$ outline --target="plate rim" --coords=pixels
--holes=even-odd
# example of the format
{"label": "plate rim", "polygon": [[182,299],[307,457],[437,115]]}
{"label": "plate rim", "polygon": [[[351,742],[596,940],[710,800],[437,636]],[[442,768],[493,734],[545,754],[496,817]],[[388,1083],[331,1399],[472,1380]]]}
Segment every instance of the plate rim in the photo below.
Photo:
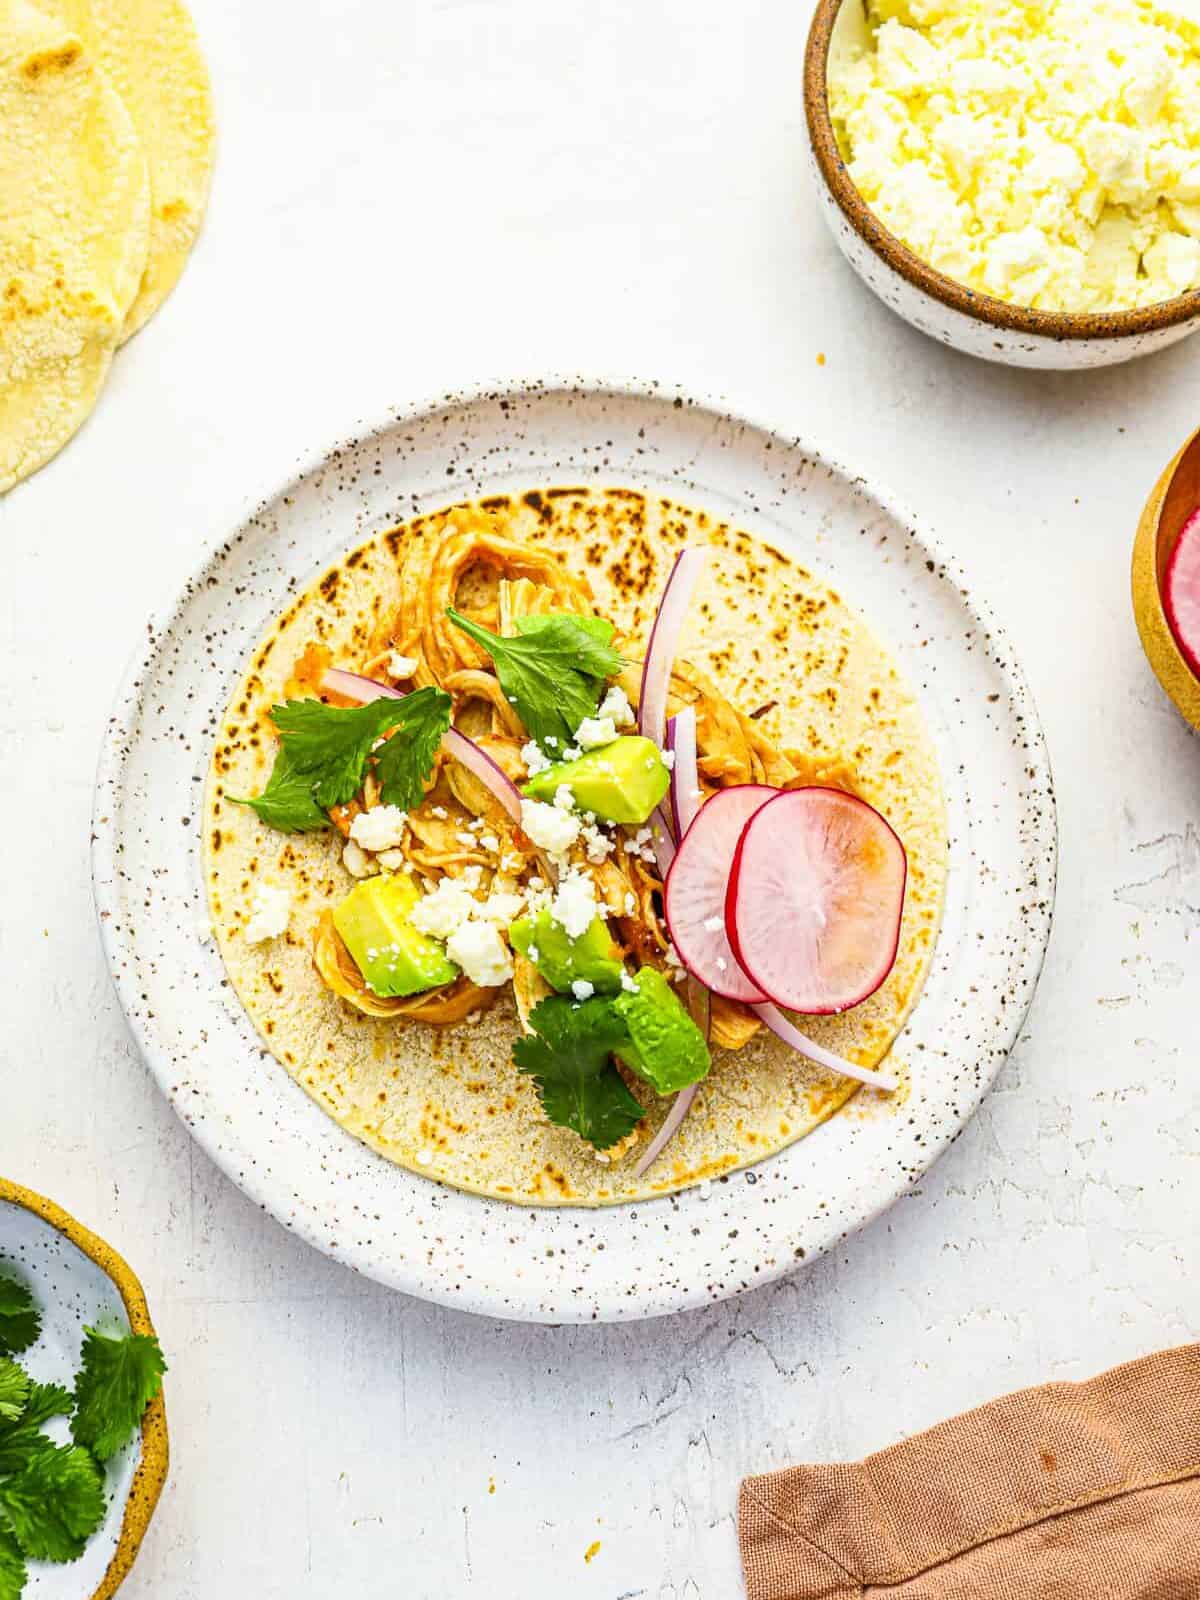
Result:
{"label": "plate rim", "polygon": [[[460,1310],[502,1319],[548,1323],[637,1320],[675,1313],[730,1298],[794,1272],[878,1218],[936,1164],[974,1116],[1018,1040],[1043,971],[1053,925],[1059,866],[1058,806],[1048,743],[1034,696],[1006,631],[951,549],[887,484],[856,470],[812,433],[790,433],[731,395],[637,376],[550,373],[490,380],[432,393],[341,429],[329,442],[299,455],[290,470],[222,510],[222,530],[202,538],[197,555],[149,613],[117,685],[103,728],[93,790],[90,855],[94,903],[106,965],[127,1027],[159,1090],[207,1155],[230,1181],[282,1226],[328,1257],[395,1290]],[[127,740],[135,733],[140,697],[134,692],[153,664],[162,637],[171,628],[214,561],[264,512],[328,463],[336,452],[382,439],[400,424],[504,399],[541,400],[558,394],[646,401],[698,411],[796,450],[869,495],[937,564],[988,637],[993,663],[1026,722],[1030,781],[1044,790],[1049,802],[1035,817],[1027,853],[1037,858],[1046,877],[1046,897],[1034,908],[1014,975],[1025,988],[1024,1003],[1007,1010],[1002,1049],[992,1051],[944,1132],[936,1134],[931,1159],[905,1181],[896,1180],[832,1223],[801,1261],[781,1253],[747,1281],[714,1291],[697,1281],[648,1294],[569,1299],[548,1311],[538,1300],[539,1288],[519,1277],[502,1305],[487,1290],[448,1288],[411,1263],[369,1264],[344,1244],[332,1251],[305,1214],[292,1212],[256,1170],[239,1170],[205,1124],[186,1119],[168,1092],[169,1060],[139,1016],[120,955],[131,948],[116,937],[118,882],[116,817],[101,817],[104,795],[116,792]],[[673,1193],[635,1202],[639,1208],[670,1206],[681,1198]],[[511,1203],[461,1192],[485,1205]]]}

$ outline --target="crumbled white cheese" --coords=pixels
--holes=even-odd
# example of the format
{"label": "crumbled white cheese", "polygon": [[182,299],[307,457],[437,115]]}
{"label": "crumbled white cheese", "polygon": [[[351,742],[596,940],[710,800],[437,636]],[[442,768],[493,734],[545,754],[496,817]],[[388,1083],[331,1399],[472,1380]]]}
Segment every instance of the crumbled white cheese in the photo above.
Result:
{"label": "crumbled white cheese", "polygon": [[528,960],[536,966],[540,958],[540,951],[538,947],[531,943],[527,948],[527,952]]}
{"label": "crumbled white cheese", "polygon": [[581,937],[599,913],[594,883],[589,875],[576,867],[565,872],[561,878],[550,909],[551,918],[563,928],[572,939]]}
{"label": "crumbled white cheese", "polygon": [[283,934],[287,930],[291,908],[291,893],[286,889],[260,883],[255,890],[251,908],[251,915],[244,928],[243,937],[247,943],[262,943]]}
{"label": "crumbled white cheese", "polygon": [[470,981],[482,987],[499,987],[514,976],[514,967],[511,954],[495,925],[488,922],[474,920],[461,924],[446,940],[447,954],[462,970]]}
{"label": "crumbled white cheese", "polygon": [[581,748],[576,744],[572,744],[564,747],[563,753],[563,759],[567,761],[571,761],[579,759],[583,753]]}
{"label": "crumbled white cheese", "polygon": [[435,805],[431,807],[431,815],[438,820],[446,820],[448,814],[445,808],[440,805]]}
{"label": "crumbled white cheese", "polygon": [[575,999],[581,1002],[593,996],[595,992],[594,984],[586,979],[576,979],[571,982],[571,990]]}
{"label": "crumbled white cheese", "polygon": [[481,833],[478,840],[480,847],[487,851],[492,852],[498,851],[500,847],[500,840],[494,833]]}
{"label": "crumbled white cheese", "polygon": [[668,750],[664,750],[660,752],[662,763],[668,771],[673,771],[675,766],[676,756],[674,751]]}
{"label": "crumbled white cheese", "polygon": [[1138,0],[1001,0],[968,7],[948,0],[869,0],[864,46],[830,58],[829,100],[850,177],[882,222],[934,267],[970,287],[1021,305],[1072,312],[1115,311],[1160,302],[1200,285],[1200,220],[1195,211],[1200,164],[1200,65],[1194,9],[1161,7]]}
{"label": "crumbled white cheese", "polygon": [[351,822],[350,838],[364,850],[380,851],[398,846],[402,843],[408,815],[395,805],[380,805],[358,814]]}
{"label": "crumbled white cheese", "polygon": [[598,748],[612,743],[617,737],[617,731],[613,717],[584,718],[575,733],[575,742],[583,750]]}
{"label": "crumbled white cheese", "polygon": [[478,906],[477,915],[484,920],[504,925],[506,926],[519,916],[525,907],[525,893],[515,890],[493,889],[487,900]]}
{"label": "crumbled white cheese", "polygon": [[630,916],[634,915],[637,909],[637,901],[636,897],[632,891],[626,891],[624,899],[624,911],[626,916]]}
{"label": "crumbled white cheese", "polygon": [[392,651],[389,655],[387,661],[387,670],[392,678],[398,680],[405,680],[410,678],[415,674],[420,662],[415,658],[408,657],[397,651]]}
{"label": "crumbled white cheese", "polygon": [[402,849],[395,848],[386,851],[380,852],[377,858],[379,865],[389,872],[404,871],[411,871],[411,867]]}
{"label": "crumbled white cheese", "polygon": [[600,864],[616,849],[615,840],[607,834],[603,830],[594,820],[588,821],[590,814],[586,814],[581,831],[581,838],[584,843],[588,861],[594,864]]}
{"label": "crumbled white cheese", "polygon": [[527,799],[522,802],[522,829],[535,845],[556,855],[564,853],[578,840],[581,827],[581,818],[557,806]]}
{"label": "crumbled white cheese", "polygon": [[561,810],[570,811],[575,810],[575,797],[573,792],[567,784],[561,784],[556,787],[552,803]]}
{"label": "crumbled white cheese", "polygon": [[724,920],[720,915],[715,915],[705,919],[703,925],[705,930],[711,932],[716,932],[720,930],[724,927]]}
{"label": "crumbled white cheese", "polygon": [[342,862],[348,872],[357,879],[362,879],[372,875],[376,869],[374,861],[369,857],[356,841],[352,838],[345,843],[342,854]]}
{"label": "crumbled white cheese", "polygon": [[521,748],[520,755],[526,767],[528,774],[531,778],[546,770],[553,764],[534,741],[530,741]]}
{"label": "crumbled white cheese", "polygon": [[409,920],[417,930],[434,938],[446,939],[471,918],[477,904],[474,898],[459,881],[447,876],[441,880],[433,891],[422,898],[409,914]]}
{"label": "crumbled white cheese", "polygon": [[640,992],[638,983],[627,971],[623,970],[621,974],[621,987],[624,992],[629,993],[636,993]]}
{"label": "crumbled white cheese", "polygon": [[613,684],[607,691],[598,708],[597,717],[611,719],[617,729],[632,726],[636,720],[626,692],[617,684]]}
{"label": "crumbled white cheese", "polygon": [[472,891],[480,886],[483,874],[483,867],[477,863],[472,863],[465,866],[461,874],[461,881]]}

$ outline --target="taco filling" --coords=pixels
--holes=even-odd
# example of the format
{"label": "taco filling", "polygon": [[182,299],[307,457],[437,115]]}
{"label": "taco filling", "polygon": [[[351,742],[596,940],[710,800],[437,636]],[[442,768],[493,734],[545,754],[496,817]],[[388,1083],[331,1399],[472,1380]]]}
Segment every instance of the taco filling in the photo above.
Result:
{"label": "taco filling", "polygon": [[[337,1118],[392,1156],[454,1182],[528,1199],[596,1202],[673,1187],[754,1159],[812,1126],[864,1082],[894,1092],[900,1079],[879,1064],[915,996],[936,932],[945,855],[940,792],[925,729],[894,669],[839,599],[772,550],[766,567],[779,591],[757,595],[763,621],[745,628],[760,546],[697,513],[667,518],[661,551],[644,535],[655,504],[627,491],[575,491],[561,511],[541,495],[461,507],[377,537],[297,600],[259,653],[219,737],[209,789],[209,899],[234,984],[271,1048]],[[571,544],[580,514],[637,526],[637,550]],[[810,647],[772,663],[773,695],[751,694],[773,616],[775,636],[806,628]],[[854,742],[827,748],[840,697],[828,679],[867,696],[844,725]],[[802,729],[793,714],[816,694],[821,716]],[[738,1117],[738,1086],[757,1079]],[[363,1115],[376,1082],[378,1119]]]}

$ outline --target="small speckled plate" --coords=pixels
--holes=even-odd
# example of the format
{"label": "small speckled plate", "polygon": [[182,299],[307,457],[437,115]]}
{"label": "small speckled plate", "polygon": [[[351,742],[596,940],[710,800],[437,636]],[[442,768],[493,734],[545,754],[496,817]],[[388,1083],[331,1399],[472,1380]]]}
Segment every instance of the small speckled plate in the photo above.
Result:
{"label": "small speckled plate", "polygon": [[[400,415],[321,454],[230,531],[149,628],[118,697],[101,757],[94,810],[94,880],[102,937],[128,1022],[164,1090],[204,1148],[251,1197],[319,1248],[393,1287],[486,1314],[550,1322],[640,1318],[719,1299],[770,1280],[823,1250],[890,1204],[924,1172],[975,1109],[1016,1037],[1043,963],[1055,890],[1056,826],[1050,771],[1035,709],[1009,646],[953,561],[887,497],[806,443],[656,386],[546,382],[451,397]],[[936,741],[947,790],[952,859],[944,925],[924,992],[894,1051],[913,1088],[902,1104],[851,1105],[811,1136],[755,1167],[661,1200],[598,1210],[528,1209],[455,1191],[386,1162],[333,1123],[266,1052],[231,991],[215,948],[205,943],[199,807],[214,729],[248,655],[297,587],[372,532],[460,499],[533,486],[584,482],[658,489],[778,543],[816,573],[827,575],[885,638],[919,695]]]}
{"label": "small speckled plate", "polygon": [[[91,1326],[152,1335],[154,1330],[140,1283],[120,1255],[50,1200],[0,1178],[0,1273],[18,1277],[31,1288],[43,1320],[38,1342],[16,1358],[36,1380],[71,1386],[78,1368],[84,1328]],[[146,1411],[139,1434],[105,1466],[108,1509],[104,1523],[88,1543],[80,1560],[69,1564],[30,1563],[24,1600],[110,1600],[128,1574],[157,1504],[167,1474],[168,1444],[164,1401],[161,1394]],[[70,1438],[62,1420],[45,1425],[60,1443]]]}

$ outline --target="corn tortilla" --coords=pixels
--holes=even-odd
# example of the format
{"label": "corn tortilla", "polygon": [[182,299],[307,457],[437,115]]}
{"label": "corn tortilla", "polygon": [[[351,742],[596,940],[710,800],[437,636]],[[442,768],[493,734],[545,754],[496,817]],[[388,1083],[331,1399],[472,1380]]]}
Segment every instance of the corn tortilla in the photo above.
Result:
{"label": "corn tortilla", "polygon": [[[420,518],[367,541],[295,598],[255,653],[217,734],[205,806],[206,876],[212,922],[231,982],[268,1050],[331,1117],[393,1162],[466,1190],[530,1205],[607,1205],[673,1191],[759,1160],[802,1137],[846,1104],[857,1086],[811,1066],[763,1031],[740,1050],[715,1050],[713,1066],[677,1139],[641,1180],[632,1176],[636,1156],[606,1162],[574,1134],[545,1122],[533,1085],[514,1070],[509,1052],[519,1024],[508,992],[489,1009],[448,1027],[361,1015],[318,981],[311,960],[320,915],[351,888],[336,833],[284,836],[229,798],[260,792],[276,745],[268,717],[305,649],[319,640],[344,666],[359,664],[400,598],[399,568],[413,541],[439,539],[453,510]],[[565,565],[586,566],[597,610],[643,646],[674,555],[686,543],[708,543],[714,552],[689,616],[681,652],[780,745],[810,779],[851,786],[888,818],[907,848],[909,876],[898,960],[884,986],[864,1004],[841,1016],[806,1019],[805,1029],[830,1048],[870,1066],[883,1060],[916,1000],[934,950],[945,886],[948,835],[935,748],[914,695],[869,625],[825,582],[770,546],[702,511],[633,490],[564,487],[487,498],[471,509],[491,517],[499,535],[559,554]],[[252,946],[242,937],[256,887],[264,881],[291,889],[294,907],[287,936]],[[648,1140],[669,1105],[639,1084]]]}
{"label": "corn tortilla", "polygon": [[159,308],[178,281],[201,226],[208,196],[215,149],[215,124],[209,75],[191,16],[180,0],[44,0],[47,10],[76,31],[94,55],[123,100],[144,147],[149,168],[151,195],[149,250],[139,290],[125,320],[121,343],[137,332]]}
{"label": "corn tortilla", "polygon": [[85,420],[101,388],[147,260],[150,195],[146,161],[130,116],[77,32],[19,0],[0,5],[0,287],[0,493],[51,459]]}

